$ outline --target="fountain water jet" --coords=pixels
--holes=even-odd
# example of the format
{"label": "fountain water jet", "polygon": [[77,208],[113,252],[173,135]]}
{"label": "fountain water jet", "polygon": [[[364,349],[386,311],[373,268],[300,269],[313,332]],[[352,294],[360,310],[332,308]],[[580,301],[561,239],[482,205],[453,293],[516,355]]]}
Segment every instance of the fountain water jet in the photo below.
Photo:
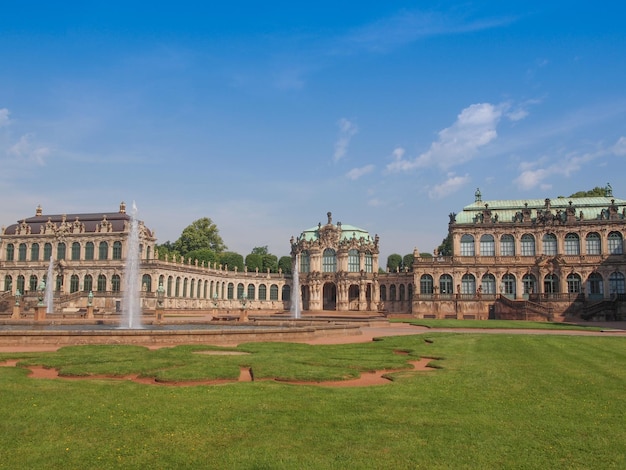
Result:
{"label": "fountain water jet", "polygon": [[128,236],[126,264],[124,272],[124,291],[122,305],[122,320],[119,327],[132,329],[141,328],[140,283],[139,277],[140,273],[139,228],[138,222],[136,217],[137,213],[137,208],[133,201],[132,211],[130,221],[130,231]]}
{"label": "fountain water jet", "polygon": [[297,319],[301,318],[300,294],[299,275],[299,268],[298,255],[296,255],[294,265],[292,269],[292,282],[291,305],[290,309],[292,318]]}
{"label": "fountain water jet", "polygon": [[48,313],[54,313],[54,306],[53,291],[54,287],[53,274],[53,259],[51,255],[49,263],[46,280],[46,285],[44,297],[44,301],[47,308],[46,311]]}

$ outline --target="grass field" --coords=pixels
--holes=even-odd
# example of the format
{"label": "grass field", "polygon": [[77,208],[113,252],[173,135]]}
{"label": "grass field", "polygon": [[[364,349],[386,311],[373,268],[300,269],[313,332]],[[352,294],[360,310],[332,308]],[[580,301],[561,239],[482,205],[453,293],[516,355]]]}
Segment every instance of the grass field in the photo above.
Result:
{"label": "grass field", "polygon": [[531,335],[430,333],[422,335],[389,338],[364,344],[314,346],[282,343],[248,343],[236,349],[250,354],[234,356],[193,354],[203,346],[181,347],[154,351],[132,346],[85,346],[64,348],[55,353],[2,354],[0,360],[21,357],[20,365],[43,364],[70,375],[138,373],[163,380],[199,379],[209,377],[236,377],[240,366],[253,367],[256,379],[279,377],[286,379],[319,380],[353,377],[363,370],[404,367],[407,361],[421,356],[434,357],[435,372],[394,372],[392,384],[371,387],[335,388],[287,384],[266,380],[217,386],[168,387],[108,379],[69,380],[28,378],[26,368],[0,366],[0,468],[275,468],[279,469],[384,468],[529,468],[626,468],[626,338]]}
{"label": "grass field", "polygon": [[562,322],[538,322],[518,320],[468,320],[446,319],[392,319],[391,322],[400,323],[409,323],[419,326],[424,326],[430,328],[461,328],[466,329],[470,328],[485,329],[527,329],[550,330],[600,331],[605,329],[592,323],[582,325]]}

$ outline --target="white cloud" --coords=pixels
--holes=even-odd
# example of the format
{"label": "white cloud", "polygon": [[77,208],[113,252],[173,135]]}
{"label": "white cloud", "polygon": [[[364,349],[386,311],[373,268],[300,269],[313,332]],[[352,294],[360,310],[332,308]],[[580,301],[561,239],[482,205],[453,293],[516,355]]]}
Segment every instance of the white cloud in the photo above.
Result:
{"label": "white cloud", "polygon": [[45,165],[45,158],[49,155],[50,151],[49,148],[35,145],[31,141],[32,135],[26,134],[21,137],[20,140],[8,149],[8,153],[19,158],[30,160],[40,165]]}
{"label": "white cloud", "polygon": [[615,155],[622,156],[626,156],[626,137],[621,136],[618,140],[616,144],[612,147],[612,151]]}
{"label": "white cloud", "polygon": [[433,188],[429,190],[429,197],[432,199],[440,199],[448,195],[457,191],[462,187],[466,185],[470,180],[469,174],[462,176],[456,176],[453,174],[448,174],[448,179],[442,183],[433,187]]}
{"label": "white cloud", "polygon": [[495,105],[488,103],[481,103],[471,105],[461,111],[453,125],[440,131],[438,140],[434,141],[428,150],[412,160],[404,160],[403,155],[397,156],[393,162],[387,166],[387,171],[409,171],[417,168],[437,166],[445,170],[454,166],[468,161],[475,157],[481,147],[485,146],[497,138],[496,128],[504,112],[508,108],[508,104]]}
{"label": "white cloud", "polygon": [[9,111],[7,108],[3,108],[1,109],[0,110],[0,127],[2,127],[8,125],[10,121],[9,118]]}
{"label": "white cloud", "polygon": [[346,175],[346,177],[352,180],[356,180],[365,175],[372,172],[373,171],[375,167],[373,164],[370,164],[360,168],[355,168],[349,171]]}
{"label": "white cloud", "polygon": [[335,144],[334,161],[338,161],[346,155],[349,144],[352,138],[358,131],[358,127],[347,119],[343,118],[338,121],[339,131],[339,135],[338,139]]}
{"label": "white cloud", "polygon": [[530,162],[522,162],[519,167],[521,173],[514,181],[520,189],[526,190],[538,187],[545,189],[549,189],[552,185],[550,182],[552,178],[556,178],[563,177],[568,178],[582,169],[585,164],[595,159],[603,153],[587,154],[579,156],[567,155],[562,159],[555,161],[549,165],[544,165],[544,161]]}

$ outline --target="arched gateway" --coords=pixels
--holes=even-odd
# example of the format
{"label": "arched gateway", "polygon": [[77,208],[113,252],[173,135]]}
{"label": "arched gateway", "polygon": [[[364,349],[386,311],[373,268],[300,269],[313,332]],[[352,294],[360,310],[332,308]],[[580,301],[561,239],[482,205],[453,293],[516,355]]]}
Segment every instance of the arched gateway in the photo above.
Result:
{"label": "arched gateway", "polygon": [[293,265],[298,269],[302,300],[301,304],[305,310],[351,311],[376,311],[379,303],[378,266],[379,244],[378,236],[373,237],[365,230],[338,222],[335,226],[329,211],[327,224],[322,225],[303,231],[297,239],[291,239]]}

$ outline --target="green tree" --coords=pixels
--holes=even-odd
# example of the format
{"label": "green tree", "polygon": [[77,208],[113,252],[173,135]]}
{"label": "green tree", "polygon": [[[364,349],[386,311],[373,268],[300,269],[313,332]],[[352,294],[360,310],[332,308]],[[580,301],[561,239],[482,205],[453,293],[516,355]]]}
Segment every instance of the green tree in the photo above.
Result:
{"label": "green tree", "polygon": [[192,262],[197,259],[200,266],[204,261],[204,265],[207,266],[211,263],[219,262],[219,255],[212,250],[206,248],[204,249],[200,249],[191,251],[187,254],[186,258],[191,258]]}
{"label": "green tree", "polygon": [[233,252],[224,252],[220,254],[220,264],[227,266],[229,271],[234,271],[236,267],[239,272],[244,271],[244,260],[243,256],[237,253]]}
{"label": "green tree", "polygon": [[289,256],[283,256],[279,258],[278,263],[279,270],[281,270],[285,274],[291,274],[292,272],[292,258]]}
{"label": "green tree", "polygon": [[166,254],[170,259],[172,255],[180,255],[175,249],[173,243],[169,241],[164,242],[166,243],[160,244],[156,244],[155,249],[158,253],[158,258],[161,260],[165,260]]}
{"label": "green tree", "polygon": [[258,247],[254,247],[251,252],[251,254],[259,255],[263,256],[269,254],[268,248],[267,244],[266,246]]}
{"label": "green tree", "polygon": [[589,197],[604,197],[605,195],[605,188],[596,186],[592,189],[587,191],[579,191],[569,196],[570,198]]}
{"label": "green tree", "polygon": [[186,257],[189,252],[202,249],[209,249],[217,253],[221,253],[227,248],[224,243],[220,235],[217,227],[210,218],[205,217],[195,221],[184,229],[179,238],[173,245],[176,251]]}
{"label": "green tree", "polygon": [[444,238],[441,244],[437,249],[438,253],[442,256],[452,256],[453,254],[453,246],[452,239],[450,234],[447,234],[449,235],[445,238]]}
{"label": "green tree", "polygon": [[250,253],[252,254],[247,255],[245,259],[245,263],[248,269],[248,271],[253,272],[257,270],[261,272],[263,271],[263,256],[255,253]]}
{"label": "green tree", "polygon": [[390,272],[396,272],[402,265],[402,261],[403,259],[401,255],[397,254],[393,254],[389,255],[387,259],[387,267]]}
{"label": "green tree", "polygon": [[402,264],[403,268],[408,268],[411,272],[413,268],[414,257],[413,253],[409,253],[411,254],[407,254],[403,257]]}
{"label": "green tree", "polygon": [[421,258],[426,258],[430,259],[434,257],[433,256],[431,253],[424,252],[420,253],[420,255]]}

